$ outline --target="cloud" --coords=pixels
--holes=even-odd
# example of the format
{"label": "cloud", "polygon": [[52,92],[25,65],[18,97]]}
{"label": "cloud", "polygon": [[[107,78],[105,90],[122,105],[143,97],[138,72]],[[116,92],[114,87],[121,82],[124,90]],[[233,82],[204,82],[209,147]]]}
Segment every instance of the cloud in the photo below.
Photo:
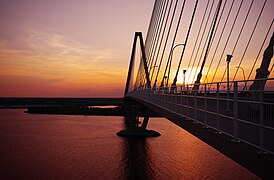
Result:
{"label": "cloud", "polygon": [[112,55],[116,53],[109,49],[94,49],[87,45],[65,36],[49,28],[37,28],[31,23],[26,25],[22,28],[24,33],[18,34],[17,40],[13,41],[8,41],[4,39],[0,40],[0,76],[13,77],[37,78],[46,83],[57,83],[61,86],[70,86],[74,85],[78,87],[86,88],[90,84],[95,84],[102,85],[103,83],[118,84],[125,81],[126,69],[114,61],[122,57]]}
{"label": "cloud", "polygon": [[[106,72],[110,69],[121,69],[119,64],[115,64],[115,59],[119,59],[111,49],[96,49],[65,36],[58,33],[52,29],[48,28],[40,28],[34,27],[32,23],[24,24],[23,28],[24,33],[14,41],[10,41],[0,40],[0,46],[1,48],[0,53],[1,61],[6,61],[3,63],[14,65],[19,64],[23,66],[29,64],[40,64],[46,67],[53,65],[49,68],[56,69],[57,65],[68,66],[73,65],[76,69],[81,68],[90,70]],[[17,48],[17,44],[24,44],[24,48]]]}

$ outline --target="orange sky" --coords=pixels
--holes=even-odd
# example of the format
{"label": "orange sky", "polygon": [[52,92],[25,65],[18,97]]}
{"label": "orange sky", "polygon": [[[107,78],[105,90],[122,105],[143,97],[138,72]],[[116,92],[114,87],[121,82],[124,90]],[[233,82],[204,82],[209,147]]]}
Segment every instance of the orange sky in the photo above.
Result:
{"label": "orange sky", "polygon": [[[131,50],[134,33],[136,31],[142,31],[144,35],[146,34],[154,2],[153,0],[124,0],[108,1],[82,0],[78,1],[72,0],[49,0],[45,1],[29,0],[2,0],[0,6],[0,97],[120,97],[123,95]],[[273,1],[269,1],[259,28],[264,35],[270,19],[274,17],[273,8]],[[182,29],[181,33],[178,38],[178,42],[183,42],[185,29]],[[242,66],[248,71],[250,65],[247,63]],[[251,54],[246,60],[254,58]],[[175,52],[174,59],[179,56]],[[233,62],[232,65],[234,67],[238,64]],[[183,80],[180,76],[179,82]],[[200,7],[203,8],[203,1]],[[249,20],[254,21],[255,17]],[[222,63],[221,71],[224,66]],[[261,33],[258,30],[257,35]],[[183,65],[187,64],[186,60]],[[264,24],[266,27],[262,28]]]}
{"label": "orange sky", "polygon": [[0,2],[0,22],[1,26],[0,33],[0,97],[116,97],[121,97],[123,94],[128,66],[133,35],[136,30],[146,31],[154,1],[142,1],[128,0],[108,1],[80,0],[82,1],[66,0],[49,0],[45,1],[27,0],[5,0]]}

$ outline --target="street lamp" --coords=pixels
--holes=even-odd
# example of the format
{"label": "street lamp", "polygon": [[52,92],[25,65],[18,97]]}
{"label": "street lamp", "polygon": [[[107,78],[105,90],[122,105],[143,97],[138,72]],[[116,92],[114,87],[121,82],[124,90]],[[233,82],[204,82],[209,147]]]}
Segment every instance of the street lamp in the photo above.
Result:
{"label": "street lamp", "polygon": [[154,73],[154,69],[159,66],[155,65],[153,67],[152,65],[149,69],[149,75],[151,73],[151,81],[153,77],[153,72],[152,74],[151,71],[152,68]]}
{"label": "street lamp", "polygon": [[231,90],[230,89],[229,84],[229,64],[233,56],[229,54],[227,54],[227,61],[226,59],[227,65],[227,91]]}
{"label": "street lamp", "polygon": [[230,94],[229,90],[230,92],[229,81],[229,64],[233,56],[229,54],[227,54],[227,61],[226,59],[227,65],[227,111],[229,111],[229,92]]}
{"label": "street lamp", "polygon": [[[185,46],[185,44],[178,44],[176,45],[172,48],[171,53],[173,53],[173,51],[176,47],[181,46]],[[172,55],[171,54],[171,56],[172,56]]]}
{"label": "street lamp", "polygon": [[245,85],[243,89],[244,90],[246,90],[247,86],[246,78],[245,77],[245,73],[243,68],[239,66],[236,66],[237,69],[241,69],[242,70],[245,83]]}
{"label": "street lamp", "polygon": [[[176,86],[177,78],[179,70],[179,65],[176,73],[176,74],[174,78],[174,80],[172,84],[172,86]],[[179,44],[175,45],[172,49],[171,54],[171,59],[172,61],[173,52],[176,47],[181,46],[185,46],[185,44]],[[170,69],[169,68],[169,70],[170,70]],[[169,79],[169,78],[168,77],[168,79]]]}
{"label": "street lamp", "polygon": [[[168,62],[171,62],[173,54],[174,49],[179,46],[185,46],[185,44],[180,44],[182,43],[178,44],[173,47],[172,48],[169,54],[168,58]],[[170,67],[169,65],[168,76],[165,76],[166,70],[165,70],[163,79],[161,83],[162,88],[164,85],[164,81],[166,78],[166,86],[168,86],[168,83],[170,70],[171,65]]]}
{"label": "street lamp", "polygon": [[187,70],[185,68],[183,71],[183,86],[185,91],[185,79],[186,75],[185,75]]}

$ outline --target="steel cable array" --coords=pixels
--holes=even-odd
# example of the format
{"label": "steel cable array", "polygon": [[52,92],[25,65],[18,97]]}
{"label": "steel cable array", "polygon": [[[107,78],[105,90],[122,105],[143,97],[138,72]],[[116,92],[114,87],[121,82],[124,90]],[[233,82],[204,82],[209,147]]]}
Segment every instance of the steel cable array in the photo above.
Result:
{"label": "steel cable array", "polygon": [[[267,0],[261,2],[253,0],[249,2],[245,1],[225,0],[218,0],[219,4],[214,0],[201,1],[179,0],[155,0],[155,1],[145,41],[145,55],[141,54],[139,68],[135,82],[135,87],[146,85],[146,81],[150,81],[152,87],[161,87],[171,85],[176,86],[176,83],[182,83],[181,74],[181,70],[184,69],[183,73],[184,81],[187,79],[188,83],[193,83],[196,77],[199,84],[201,80],[214,83],[216,77],[220,78],[222,83],[227,70],[224,68],[223,74],[219,74],[219,70],[224,61],[224,55],[228,54],[226,49],[231,48],[230,54],[233,55],[234,62],[240,67],[246,58],[247,51],[251,46],[255,46],[259,50],[251,64],[247,79],[250,79],[254,73],[266,41],[273,28],[273,17],[270,25],[267,30],[266,34],[263,36],[261,44],[252,44],[257,31],[256,30],[259,26],[261,17],[265,16],[264,10],[267,5]],[[183,45],[179,52],[174,55],[173,51],[178,45]],[[233,75],[232,81],[236,79],[239,69],[238,67]],[[254,15],[255,9],[259,4],[263,6]],[[252,28],[248,28],[252,22],[255,16],[256,20]],[[146,56],[146,65],[143,64],[142,55]],[[173,82],[168,83],[172,77]],[[251,34],[247,36],[249,29]],[[210,91],[211,86],[207,87]],[[147,66],[147,70],[143,69]]]}
{"label": "steel cable array", "polygon": [[217,51],[219,47],[219,45],[223,36],[224,31],[226,27],[229,17],[231,13],[232,8],[234,4],[235,0],[232,1],[232,2],[227,16],[222,30],[220,35],[215,49],[211,60],[210,63],[210,64],[208,68],[207,72],[205,76],[205,80],[203,81],[206,81],[208,76],[208,72],[209,73],[214,59]]}
{"label": "steel cable array", "polygon": [[[247,80],[249,80],[256,64],[260,54],[263,48],[267,38],[272,27],[274,19],[271,21],[271,23],[267,32],[261,46],[256,58],[251,69],[249,74],[247,78]],[[271,70],[272,70],[271,68],[270,72],[271,74]],[[272,67],[273,69],[273,66]]]}
{"label": "steel cable array", "polygon": [[[260,12],[257,19],[251,34],[245,49],[243,54],[238,65],[238,67],[239,67],[240,67],[245,56],[248,48],[249,46],[255,31],[257,27],[258,23],[260,19],[264,8],[267,1],[268,0],[265,0]],[[234,81],[239,69],[239,68],[237,68],[237,69],[234,75],[233,80]],[[231,85],[232,87],[232,84]]]}
{"label": "steel cable array", "polygon": [[166,47],[168,42],[169,37],[173,22],[177,7],[178,3],[178,0],[176,0],[176,1],[173,11],[169,27],[167,32],[166,39],[163,49],[161,57],[159,64],[159,65],[155,79],[155,81],[153,87],[156,87],[156,85],[158,78],[162,63],[165,52]]}

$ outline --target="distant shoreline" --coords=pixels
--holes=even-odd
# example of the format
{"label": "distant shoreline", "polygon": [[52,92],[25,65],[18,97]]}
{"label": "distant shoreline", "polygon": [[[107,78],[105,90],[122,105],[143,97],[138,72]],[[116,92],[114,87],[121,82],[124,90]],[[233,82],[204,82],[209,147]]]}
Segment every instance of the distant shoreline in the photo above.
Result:
{"label": "distant shoreline", "polygon": [[122,107],[120,106],[115,107],[111,108],[104,108],[96,107],[92,108],[88,107],[65,107],[67,106],[61,107],[56,107],[52,106],[54,107],[36,107],[28,108],[26,112],[25,110],[25,113],[34,114],[42,114],[69,115],[91,115],[110,116],[124,116],[124,111]]}
{"label": "distant shoreline", "polygon": [[56,106],[54,107],[79,106],[107,106],[105,105],[121,106],[123,102],[123,98],[30,98],[18,97],[20,98],[12,97],[13,98],[7,97],[1,97],[0,100],[0,109],[19,109],[19,108],[23,109],[37,107],[49,107]]}

